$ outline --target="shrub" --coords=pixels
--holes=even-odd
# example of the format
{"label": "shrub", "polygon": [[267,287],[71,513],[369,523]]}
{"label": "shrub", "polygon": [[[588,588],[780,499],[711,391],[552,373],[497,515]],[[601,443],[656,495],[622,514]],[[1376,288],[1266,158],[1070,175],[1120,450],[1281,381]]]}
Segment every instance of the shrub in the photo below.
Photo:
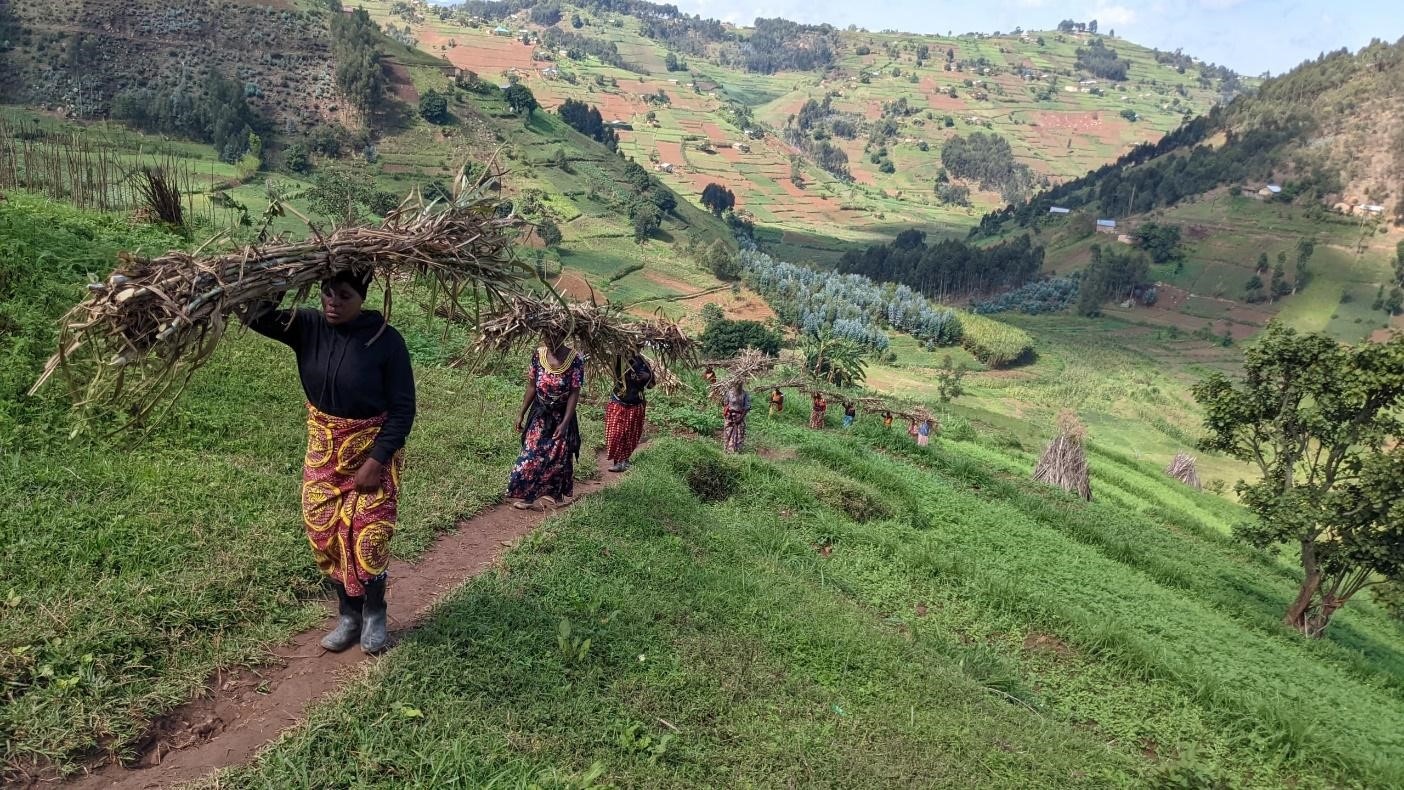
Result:
{"label": "shrub", "polygon": [[779,353],[781,339],[779,335],[758,322],[747,320],[737,321],[722,319],[708,324],[700,338],[703,353],[709,357],[730,358],[746,348],[755,348],[773,357]]}
{"label": "shrub", "polygon": [[884,497],[873,487],[825,470],[808,475],[812,479],[811,486],[817,500],[844,514],[855,523],[865,523],[893,517],[893,510]]}
{"label": "shrub", "polygon": [[685,474],[685,479],[689,488],[698,499],[704,502],[719,502],[731,498],[739,489],[740,472],[732,461],[711,453],[699,456]]}

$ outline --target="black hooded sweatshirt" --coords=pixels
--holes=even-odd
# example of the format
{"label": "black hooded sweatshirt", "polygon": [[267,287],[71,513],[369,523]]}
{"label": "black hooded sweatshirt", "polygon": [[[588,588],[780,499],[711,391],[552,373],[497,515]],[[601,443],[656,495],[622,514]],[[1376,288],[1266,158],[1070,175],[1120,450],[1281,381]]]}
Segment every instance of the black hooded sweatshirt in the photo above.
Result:
{"label": "black hooded sweatshirt", "polygon": [[416,414],[415,391],[409,354],[403,338],[394,328],[386,326],[379,311],[363,311],[355,320],[340,326],[331,326],[319,312],[311,309],[279,310],[265,304],[245,325],[258,333],[288,345],[295,351],[301,383],[308,401],[320,411],[336,417],[359,419],[387,415],[370,456],[384,465],[404,446]]}

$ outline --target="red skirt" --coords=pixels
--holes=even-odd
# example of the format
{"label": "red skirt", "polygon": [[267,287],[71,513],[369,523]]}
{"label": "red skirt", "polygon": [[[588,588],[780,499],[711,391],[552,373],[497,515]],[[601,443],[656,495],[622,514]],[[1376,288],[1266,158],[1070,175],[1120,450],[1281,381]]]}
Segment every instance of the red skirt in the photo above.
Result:
{"label": "red skirt", "polygon": [[643,430],[646,404],[628,405],[612,400],[606,405],[605,414],[606,448],[606,457],[613,461],[628,461],[640,442]]}
{"label": "red skirt", "polygon": [[399,481],[403,463],[403,452],[397,453],[384,470],[381,489],[369,494],[360,494],[355,487],[355,475],[362,464],[369,457],[385,418],[351,419],[327,415],[308,404],[308,441],[303,473],[302,510],[305,529],[316,560],[322,571],[344,586],[348,595],[355,597],[364,595],[364,584],[379,577],[386,572],[390,558],[389,544],[396,525]]}

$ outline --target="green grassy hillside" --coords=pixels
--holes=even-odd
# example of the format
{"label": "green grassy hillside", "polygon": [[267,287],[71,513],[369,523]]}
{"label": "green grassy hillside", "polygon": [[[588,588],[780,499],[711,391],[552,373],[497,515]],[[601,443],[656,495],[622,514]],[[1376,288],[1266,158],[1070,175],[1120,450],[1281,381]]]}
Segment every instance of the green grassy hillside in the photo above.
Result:
{"label": "green grassy hillside", "polygon": [[252,765],[223,777],[224,786],[257,787],[327,780],[339,784],[460,781],[480,786],[730,786],[794,784],[854,787],[917,785],[988,787],[1224,786],[1265,787],[1391,786],[1404,780],[1404,744],[1398,740],[1404,632],[1363,606],[1325,643],[1305,643],[1279,626],[1279,602],[1291,594],[1293,574],[1271,558],[1227,541],[1221,531],[1238,513],[1219,500],[1186,491],[1148,466],[1094,456],[1096,504],[1086,505],[1025,481],[1030,457],[980,441],[943,440],[925,451],[868,418],[852,433],[812,433],[792,411],[778,425],[756,418],[767,452],[726,460],[706,441],[668,440],[646,449],[630,480],[560,518],[510,554],[500,569],[452,596],[398,652]]}

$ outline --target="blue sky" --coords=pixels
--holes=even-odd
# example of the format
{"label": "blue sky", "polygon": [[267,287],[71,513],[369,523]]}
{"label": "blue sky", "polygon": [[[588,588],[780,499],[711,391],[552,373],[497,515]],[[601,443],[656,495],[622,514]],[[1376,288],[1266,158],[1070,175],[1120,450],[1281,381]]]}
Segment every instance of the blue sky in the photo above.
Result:
{"label": "blue sky", "polygon": [[1404,35],[1404,2],[1396,0],[1147,0],[992,0],[981,2],[941,0],[885,0],[879,3],[830,0],[656,0],[673,3],[685,11],[745,25],[758,16],[778,17],[814,23],[825,22],[841,27],[853,24],[872,30],[891,28],[906,32],[927,33],[1008,31],[1019,25],[1027,29],[1052,29],[1060,19],[1098,20],[1101,32],[1111,31],[1141,44],[1167,50],[1181,48],[1188,54],[1225,65],[1243,74],[1280,73],[1317,54],[1345,46],[1355,51],[1375,37],[1394,42]]}

